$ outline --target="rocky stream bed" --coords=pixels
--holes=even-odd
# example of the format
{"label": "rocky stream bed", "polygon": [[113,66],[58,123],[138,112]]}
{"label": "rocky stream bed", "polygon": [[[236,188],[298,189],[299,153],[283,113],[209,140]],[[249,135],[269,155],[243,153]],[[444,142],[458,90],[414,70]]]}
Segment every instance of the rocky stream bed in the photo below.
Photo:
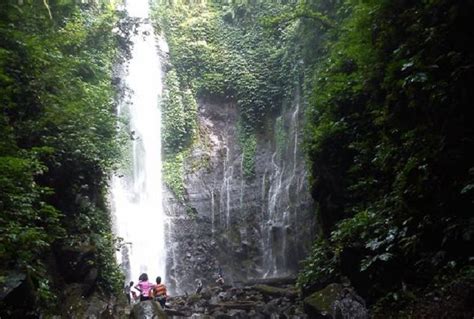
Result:
{"label": "rocky stream bed", "polygon": [[164,310],[154,301],[138,302],[131,311],[130,318],[140,319],[145,318],[172,318],[176,319],[187,318],[205,319],[210,318],[229,319],[234,318],[238,319],[255,318],[286,318],[291,319],[330,318],[364,319],[369,317],[363,300],[354,293],[350,288],[335,284],[330,285],[324,289],[304,299],[301,298],[299,292],[292,283],[285,282],[285,280],[275,281],[262,281],[240,286],[214,286],[202,289],[199,293],[188,294],[183,296],[170,297]]}

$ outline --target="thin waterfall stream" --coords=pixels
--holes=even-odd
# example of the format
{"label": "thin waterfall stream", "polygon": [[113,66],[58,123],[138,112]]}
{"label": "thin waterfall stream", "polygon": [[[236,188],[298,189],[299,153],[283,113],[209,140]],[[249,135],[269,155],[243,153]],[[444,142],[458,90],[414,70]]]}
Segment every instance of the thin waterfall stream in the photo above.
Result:
{"label": "thin waterfall stream", "polygon": [[[152,24],[149,20],[149,5],[147,0],[135,0],[126,2],[126,8],[130,17],[138,20],[133,39],[132,57],[128,64],[125,81],[130,93],[119,109],[119,116],[128,117],[132,139],[132,146],[128,155],[131,159],[131,169],[119,176],[114,176],[112,183],[112,204],[115,217],[115,224],[117,235],[123,239],[124,244],[118,258],[126,274],[127,280],[137,281],[140,273],[147,272],[151,279],[157,276],[165,277],[166,262],[165,239],[165,218],[162,199],[161,120],[160,100],[163,88],[162,80],[163,76],[160,59],[158,53],[158,42],[154,32]],[[160,40],[161,45],[166,44]]]}

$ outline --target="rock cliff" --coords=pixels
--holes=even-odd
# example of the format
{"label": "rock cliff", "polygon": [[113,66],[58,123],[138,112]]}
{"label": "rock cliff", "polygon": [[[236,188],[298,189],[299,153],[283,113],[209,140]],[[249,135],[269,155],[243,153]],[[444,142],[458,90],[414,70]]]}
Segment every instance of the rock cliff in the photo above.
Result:
{"label": "rock cliff", "polygon": [[302,117],[303,108],[297,89],[293,102],[286,106],[280,114],[273,115],[257,137],[254,175],[250,178],[244,174],[244,158],[239,139],[239,110],[234,102],[207,99],[198,101],[199,138],[190,152],[185,165],[185,184],[186,194],[184,202],[176,199],[170,191],[165,191],[164,204],[169,220],[167,227],[167,281],[172,292],[179,293],[190,292],[194,289],[196,280],[201,279],[205,285],[214,281],[218,272],[222,272],[226,282],[234,283],[256,278],[294,275],[298,266],[298,261],[304,257],[313,236],[314,216],[311,197],[308,188],[306,171],[300,145],[301,133],[297,129]]}

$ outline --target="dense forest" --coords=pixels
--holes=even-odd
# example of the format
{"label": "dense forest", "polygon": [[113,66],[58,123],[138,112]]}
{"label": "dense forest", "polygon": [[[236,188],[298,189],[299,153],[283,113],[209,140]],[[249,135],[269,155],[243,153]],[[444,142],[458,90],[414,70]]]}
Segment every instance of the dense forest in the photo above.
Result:
{"label": "dense forest", "polygon": [[[252,2],[214,1],[196,3],[165,1],[154,3],[151,18],[158,33],[164,33],[170,47],[162,109],[163,181],[180,202],[185,198],[184,164],[194,144],[204,143],[197,119],[199,100],[232,101],[238,109],[243,174],[246,180],[254,179],[258,140],[270,129],[277,137],[277,149],[289,141],[281,122],[274,127],[268,124],[288,107],[297,92],[304,102],[303,145],[316,218],[316,237],[309,255],[301,264],[297,282],[300,298],[311,302],[312,296],[334,282],[350,286],[360,295],[375,318],[471,318],[473,314],[474,273],[472,252],[474,231],[474,140],[473,111],[474,51],[472,47],[474,2],[446,0],[417,1],[353,0],[317,0],[309,1]],[[121,241],[113,233],[107,194],[111,174],[124,165],[124,148],[129,147],[126,120],[115,116],[120,90],[114,71],[129,55],[129,37],[134,25],[112,1],[48,1],[6,1],[0,5],[0,255],[1,317],[29,316],[35,318],[42,314],[65,314],[78,297],[100,293],[108,298],[121,295],[123,276],[115,259],[115,251]]]}
{"label": "dense forest", "polygon": [[0,182],[0,282],[6,293],[20,282],[25,282],[23,290],[14,295],[2,296],[1,317],[20,317],[15,310],[26,316],[36,317],[40,313],[57,313],[66,296],[63,292],[67,284],[77,283],[79,294],[89,294],[96,284],[104,291],[119,293],[122,287],[121,274],[114,256],[116,240],[112,233],[106,198],[106,187],[109,173],[119,163],[120,151],[115,112],[115,90],[112,80],[113,65],[126,53],[119,47],[126,38],[112,31],[117,25],[119,18],[112,5],[77,5],[68,1],[33,2],[19,3],[5,0],[0,6],[0,97],[1,101]]}
{"label": "dense forest", "polygon": [[[327,14],[336,25],[325,33],[328,38],[316,50],[315,70],[309,103],[306,141],[308,159],[311,166],[313,195],[318,204],[318,217],[321,233],[300,277],[300,284],[312,286],[332,277],[346,277],[370,303],[375,303],[375,310],[389,311],[395,316],[464,317],[459,313],[447,314],[457,301],[445,302],[452,291],[461,290],[461,295],[472,291],[472,258],[471,253],[473,229],[472,158],[469,151],[473,146],[470,103],[473,97],[468,85],[473,77],[473,50],[466,44],[471,36],[469,17],[473,10],[473,2],[433,1],[366,1],[355,4],[349,2],[328,9]],[[440,303],[433,300],[431,306],[424,298],[437,289],[442,296]]]}

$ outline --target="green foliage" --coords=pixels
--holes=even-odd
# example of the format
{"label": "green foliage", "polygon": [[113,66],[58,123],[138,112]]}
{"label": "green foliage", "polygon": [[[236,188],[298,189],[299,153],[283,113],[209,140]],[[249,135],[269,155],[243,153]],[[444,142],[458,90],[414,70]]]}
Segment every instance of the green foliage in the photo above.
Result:
{"label": "green foliage", "polygon": [[275,124],[274,133],[276,144],[276,149],[280,157],[282,156],[287,144],[288,137],[288,133],[284,125],[284,122],[282,117],[281,116],[276,119]]}
{"label": "green foliage", "polygon": [[[468,212],[473,210],[473,194],[471,190],[473,157],[467,150],[473,147],[472,128],[466,119],[472,117],[471,105],[473,94],[467,93],[466,80],[473,75],[472,63],[474,56],[462,43],[468,36],[463,26],[469,19],[463,12],[471,12],[472,4],[443,1],[410,3],[348,0],[328,8],[328,16],[335,17],[335,28],[321,30],[317,47],[323,53],[314,62],[314,71],[306,127],[306,149],[311,170],[311,183],[319,209],[318,217],[326,243],[339,259],[345,251],[357,252],[357,262],[351,266],[359,269],[365,282],[377,288],[370,290],[369,295],[375,299],[387,293],[401,289],[400,282],[415,285],[432,280],[442,267],[452,263],[458,269],[469,262],[467,251],[458,247],[469,247],[472,243],[472,218]],[[321,257],[313,254],[305,264],[314,262],[314,267],[306,267],[301,276],[309,279],[308,271],[314,270],[317,274],[308,281],[318,282],[328,273],[319,268]],[[333,263],[331,271],[350,276],[340,265]],[[391,279],[383,275],[391,271]]]}
{"label": "green foliage", "polygon": [[182,151],[190,146],[197,131],[197,104],[192,94],[189,89],[185,90],[181,89],[175,70],[171,70],[167,73],[165,82],[166,88],[162,105],[162,113],[163,121],[162,132],[163,146],[165,154],[173,154]]}
{"label": "green foliage", "polygon": [[384,219],[372,212],[366,210],[356,214],[352,218],[341,221],[331,235],[331,240],[336,248],[336,252],[340,252],[345,247],[351,246],[353,243],[358,242],[364,243],[368,253],[361,262],[360,267],[360,271],[365,271],[377,261],[387,262],[394,256],[394,251],[397,246],[397,240],[405,235],[406,229],[399,231],[391,219]]}
{"label": "green foliage", "polygon": [[72,2],[50,1],[51,18],[42,3],[27,2],[21,5],[5,3],[0,11],[0,128],[1,135],[0,150],[0,273],[12,268],[31,274],[40,299],[39,307],[43,309],[54,307],[55,292],[51,287],[60,285],[55,278],[48,278],[47,270],[53,253],[60,256],[61,252],[58,247],[76,237],[88,238],[96,248],[100,284],[106,291],[119,293],[121,288],[116,284],[120,278],[115,260],[114,242],[106,202],[107,177],[120,158],[120,148],[116,140],[115,91],[112,85],[112,66],[118,55],[119,36],[112,32],[118,17],[111,5],[94,4],[78,5]]}
{"label": "green foliage", "polygon": [[185,189],[184,186],[184,160],[186,156],[186,152],[181,152],[176,154],[167,156],[166,160],[163,163],[163,181],[170,189],[174,194],[179,201],[184,202]]}
{"label": "green foliage", "polygon": [[263,18],[280,13],[292,5],[263,3],[258,5],[222,4],[200,4],[188,5],[184,4],[162,5],[156,10],[156,21],[166,33],[170,47],[171,61],[182,84],[190,87],[197,97],[211,97],[236,101],[245,129],[261,129],[267,115],[280,109],[282,101],[291,95],[295,77],[298,73],[299,52],[293,40],[297,35],[296,22],[285,27],[279,32],[265,29],[260,22]]}
{"label": "green foliage", "polygon": [[302,262],[302,269],[297,279],[297,286],[302,288],[322,279],[334,278],[336,275],[335,269],[338,261],[337,256],[332,250],[328,242],[324,239],[320,238],[315,242],[307,259]]}
{"label": "green foliage", "polygon": [[188,89],[183,90],[180,86],[178,78],[175,70],[171,70],[166,74],[165,91],[162,106],[162,133],[164,156],[163,169],[163,181],[175,195],[179,201],[184,202],[185,189],[184,186],[184,162],[186,151],[190,148],[197,133],[197,104],[191,91]]}
{"label": "green foliage", "polygon": [[38,286],[37,293],[39,301],[39,305],[43,308],[46,309],[57,303],[57,297],[52,291],[50,287],[51,285],[48,279],[44,278],[40,278],[38,281]]}
{"label": "green foliage", "polygon": [[249,179],[253,178],[255,175],[255,162],[257,146],[257,142],[255,134],[249,133],[242,133],[240,137],[240,143],[242,147],[242,171],[244,175],[244,178]]}
{"label": "green foliage", "polygon": [[0,264],[3,270],[16,266],[30,270],[34,273],[38,273],[43,270],[41,262],[36,257],[49,248],[54,239],[62,234],[62,229],[59,222],[59,213],[55,208],[43,201],[51,191],[47,188],[40,186],[34,181],[35,176],[42,174],[47,168],[28,153],[22,152],[26,158],[6,156],[0,158],[0,168],[2,172],[0,179],[0,203],[2,211],[0,218],[1,239],[0,244]]}
{"label": "green foliage", "polygon": [[327,28],[331,28],[335,27],[335,23],[327,16],[323,14],[319,11],[313,10],[312,6],[306,1],[301,1],[296,3],[296,6],[291,10],[285,11],[278,15],[264,18],[264,22],[267,27],[277,27],[283,24],[287,24],[299,19],[309,19],[317,21],[318,23]]}
{"label": "green foliage", "polygon": [[[107,220],[108,223],[103,225],[103,229],[95,235],[94,241],[97,251],[97,264],[99,272],[98,274],[99,284],[105,291],[111,292],[118,297],[121,290],[122,292],[125,277],[120,266],[115,262],[116,252],[119,248],[119,244],[120,240],[113,234],[110,228],[111,224],[111,220]],[[106,216],[105,211],[101,216]]]}
{"label": "green foliage", "polygon": [[[239,140],[242,150],[242,166],[244,177],[249,180],[255,176],[255,156],[257,149],[257,133],[263,129],[269,116],[279,112],[284,101],[291,98],[301,70],[300,53],[296,39],[299,31],[297,21],[288,23],[277,31],[265,28],[261,23],[265,18],[280,14],[293,5],[287,5],[272,3],[254,4],[190,4],[175,3],[166,5],[162,4],[154,10],[154,19],[161,30],[165,32],[170,48],[170,57],[173,69],[167,72],[166,86],[167,91],[163,108],[164,125],[163,132],[165,153],[174,156],[179,152],[188,149],[196,134],[195,108],[186,109],[187,105],[193,105],[194,100],[200,98],[232,101],[236,103],[240,113],[239,130]],[[183,170],[168,172],[177,162],[173,159],[168,160],[165,155],[164,180],[174,183],[170,187],[180,194],[184,186],[177,186],[182,179],[176,175]],[[186,94],[190,103],[186,103],[182,91]]]}

